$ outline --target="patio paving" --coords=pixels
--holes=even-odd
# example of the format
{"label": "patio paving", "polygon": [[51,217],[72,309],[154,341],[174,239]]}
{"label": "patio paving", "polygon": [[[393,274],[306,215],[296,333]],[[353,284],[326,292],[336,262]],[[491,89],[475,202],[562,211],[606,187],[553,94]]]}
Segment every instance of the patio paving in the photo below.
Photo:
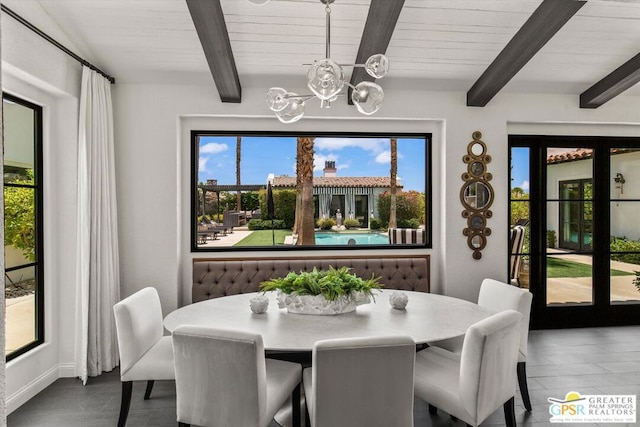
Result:
{"label": "patio paving", "polygon": [[[579,278],[551,278],[547,279],[547,303],[588,303],[592,302],[592,287],[593,285],[591,277],[581,277]],[[636,301],[640,300],[640,293],[633,283],[636,275],[632,274],[627,276],[611,276],[611,301]],[[590,256],[577,254],[568,254],[555,257],[584,264],[591,265],[592,259]],[[640,269],[639,265],[626,263],[617,261],[611,261],[611,268],[622,271],[633,273]],[[552,250],[548,250],[548,255],[552,257],[554,253],[562,253],[562,250]]]}
{"label": "patio paving", "polygon": [[234,245],[252,233],[254,232],[245,227],[235,227],[232,233],[225,235],[219,234],[217,240],[207,240],[206,244],[202,245],[198,245],[198,247],[208,248],[211,247],[229,247]]}
{"label": "patio paving", "polygon": [[8,298],[6,301],[6,354],[10,353],[34,340],[35,328],[35,299],[34,294],[14,298]]}

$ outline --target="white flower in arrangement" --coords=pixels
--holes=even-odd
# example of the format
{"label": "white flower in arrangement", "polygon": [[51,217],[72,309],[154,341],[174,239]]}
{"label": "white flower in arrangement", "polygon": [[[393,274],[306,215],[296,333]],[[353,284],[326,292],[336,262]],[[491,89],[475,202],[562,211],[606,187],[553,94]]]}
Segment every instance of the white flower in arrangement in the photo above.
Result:
{"label": "white flower in arrangement", "polygon": [[399,291],[395,291],[389,296],[389,301],[391,305],[394,309],[398,309],[400,310],[405,309],[406,306],[408,302],[408,297],[406,293]]}

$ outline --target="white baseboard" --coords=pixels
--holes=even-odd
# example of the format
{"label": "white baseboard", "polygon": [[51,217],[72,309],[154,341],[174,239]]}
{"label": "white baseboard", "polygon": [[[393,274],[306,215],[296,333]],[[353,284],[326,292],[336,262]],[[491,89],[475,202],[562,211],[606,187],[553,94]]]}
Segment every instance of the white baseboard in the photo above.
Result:
{"label": "white baseboard", "polygon": [[29,383],[20,388],[20,389],[6,398],[6,413],[10,414],[58,379],[60,369],[58,365],[50,369]]}
{"label": "white baseboard", "polygon": [[74,363],[66,363],[64,364],[60,364],[59,367],[59,378],[72,378],[76,376],[75,373],[75,367]]}

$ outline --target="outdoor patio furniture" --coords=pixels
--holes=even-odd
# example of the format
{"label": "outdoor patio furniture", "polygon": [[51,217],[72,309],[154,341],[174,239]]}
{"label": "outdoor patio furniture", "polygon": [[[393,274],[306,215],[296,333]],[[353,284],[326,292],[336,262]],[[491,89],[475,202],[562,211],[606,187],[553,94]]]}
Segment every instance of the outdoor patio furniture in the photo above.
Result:
{"label": "outdoor patio furniture", "polygon": [[213,223],[207,224],[207,229],[208,231],[212,231],[223,235],[224,236],[233,232],[233,227],[217,223]]}
{"label": "outdoor patio furniture", "polygon": [[516,225],[511,228],[510,241],[510,278],[511,284],[517,285],[519,286],[520,267],[522,258],[522,251],[524,243],[525,231],[525,227],[521,225]]}
{"label": "outdoor patio furniture", "polygon": [[426,230],[421,228],[417,229],[401,228],[388,228],[389,243],[393,245],[404,244],[422,244],[426,243]]}
{"label": "outdoor patio furniture", "polygon": [[232,211],[224,211],[224,217],[223,224],[227,226],[238,227],[242,226],[246,224],[246,215],[244,212]]}
{"label": "outdoor patio furniture", "polygon": [[208,225],[203,223],[199,223],[197,228],[198,244],[204,244],[208,240],[217,240],[217,237],[220,231],[214,229],[210,229]]}

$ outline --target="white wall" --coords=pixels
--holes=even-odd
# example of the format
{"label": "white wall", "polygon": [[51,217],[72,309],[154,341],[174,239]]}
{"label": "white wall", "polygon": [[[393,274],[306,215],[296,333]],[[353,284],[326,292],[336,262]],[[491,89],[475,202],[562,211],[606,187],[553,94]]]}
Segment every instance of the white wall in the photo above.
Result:
{"label": "white wall", "polygon": [[[484,108],[465,107],[465,94],[386,88],[386,102],[375,117],[363,117],[344,103],[335,103],[327,113],[311,105],[307,117],[292,125],[283,125],[270,114],[264,104],[264,88],[244,88],[242,104],[221,104],[213,80],[209,86],[120,84],[113,86],[122,298],[149,284],[158,288],[165,313],[190,300],[191,260],[188,237],[189,207],[189,131],[193,129],[236,130],[277,130],[427,132],[433,133],[433,250],[399,250],[404,253],[426,252],[432,255],[432,282],[434,291],[475,301],[483,277],[507,280],[508,187],[507,136],[511,133],[614,135],[640,135],[640,98],[621,96],[596,110],[579,110],[577,96],[501,93]],[[3,89],[43,106],[45,113],[45,158],[46,344],[8,364],[6,388],[10,412],[58,376],[72,376],[74,323],[75,221],[77,112],[80,75],[80,66],[3,14],[2,19]],[[481,131],[493,161],[488,165],[496,195],[488,225],[493,230],[481,260],[474,261],[461,230],[466,226],[459,197],[465,165],[461,160],[475,130]],[[242,256],[261,256],[260,252],[243,252]]]}
{"label": "white wall", "polygon": [[[120,239],[123,244],[121,262],[123,297],[149,284],[159,287],[166,313],[190,300],[192,254],[189,250],[189,132],[194,129],[229,130],[381,131],[432,132],[434,144],[433,159],[434,248],[427,251],[432,257],[432,283],[435,291],[471,300],[475,300],[482,278],[489,277],[505,280],[507,276],[507,213],[508,133],[523,133],[618,135],[640,135],[639,99],[621,96],[597,110],[579,110],[577,96],[555,95],[532,95],[501,93],[485,108],[466,108],[464,93],[388,91],[383,109],[374,117],[363,117],[341,103],[325,113],[312,106],[306,117],[292,125],[283,125],[272,117],[264,105],[264,88],[244,88],[242,104],[221,104],[213,83],[207,87],[192,86],[116,85],[114,92],[116,132],[116,166],[118,174]],[[487,223],[493,232],[480,261],[473,260],[461,230],[466,226],[459,198],[461,175],[466,169],[462,159],[474,130],[480,130],[493,160],[487,167],[494,177],[492,184],[496,192],[492,218]],[[260,256],[260,252],[242,252],[242,256]],[[220,253],[211,253],[208,257],[226,256]]]}
{"label": "white wall", "polygon": [[32,124],[34,119],[32,110],[21,105],[8,102],[4,104],[3,112],[5,122],[13,124],[4,129],[4,164],[22,168],[33,168],[34,151],[32,144],[27,143],[34,140],[34,132]]}
{"label": "white wall", "polygon": [[[640,199],[640,155],[640,151],[615,155],[611,157],[610,180],[611,189],[610,194],[611,199],[621,199],[621,202],[612,202],[610,209],[611,236],[622,237],[632,240],[640,240],[640,231],[637,226],[637,219],[640,206],[637,202],[627,202],[623,200]],[[593,174],[591,159],[582,160],[551,165],[547,166],[547,192],[550,199],[558,198],[559,182],[578,179],[591,179]],[[559,238],[559,218],[558,203],[549,203],[547,215],[547,229],[554,229]],[[621,191],[615,188],[614,178],[617,172],[624,176],[625,182]],[[616,148],[613,144],[611,148]]]}
{"label": "white wall", "polygon": [[76,155],[78,97],[81,68],[78,64],[12,19],[2,13],[2,90],[43,107],[44,190],[45,300],[45,344],[7,363],[5,388],[7,412],[11,412],[61,376],[71,376],[73,363],[75,256],[75,227]]}
{"label": "white wall", "polygon": [[[633,199],[640,200],[640,152],[634,152],[632,153],[615,155],[611,157],[611,198],[622,199],[621,202],[611,204],[611,235],[618,237],[626,237],[627,239],[636,240],[640,239],[640,230],[637,225],[637,220],[640,209],[640,203],[636,202],[624,202],[623,200]],[[621,173],[626,181],[621,191],[615,188],[614,178],[617,173]]]}

